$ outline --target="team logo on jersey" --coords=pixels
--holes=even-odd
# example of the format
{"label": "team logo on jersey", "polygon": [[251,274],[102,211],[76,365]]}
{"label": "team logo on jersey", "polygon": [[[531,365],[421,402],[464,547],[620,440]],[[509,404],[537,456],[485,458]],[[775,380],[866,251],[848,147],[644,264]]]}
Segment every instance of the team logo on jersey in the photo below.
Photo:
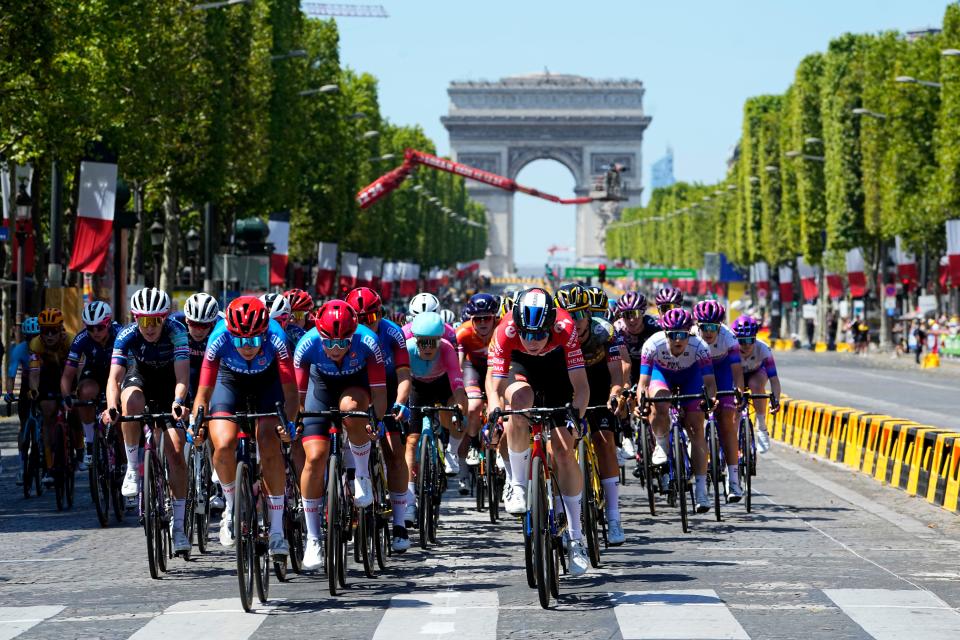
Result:
{"label": "team logo on jersey", "polygon": [[516,337],[517,333],[516,326],[512,323],[510,323],[505,327],[504,331],[507,337],[512,339]]}

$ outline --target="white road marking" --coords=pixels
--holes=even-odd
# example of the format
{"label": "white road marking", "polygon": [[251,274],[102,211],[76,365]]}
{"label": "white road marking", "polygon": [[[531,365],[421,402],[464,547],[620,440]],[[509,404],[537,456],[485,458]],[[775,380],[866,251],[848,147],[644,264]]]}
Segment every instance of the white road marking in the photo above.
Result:
{"label": "white road marking", "polygon": [[665,640],[680,639],[703,640],[725,639],[730,640],[749,640],[749,636],[712,589],[698,590],[679,590],[627,592],[616,597],[615,614],[624,640]]}
{"label": "white road marking", "polygon": [[929,591],[872,589],[824,589],[824,593],[854,621],[877,640],[890,640],[910,637],[928,640],[954,640],[960,636],[960,613]]}
{"label": "white road marking", "polygon": [[495,640],[497,630],[499,599],[495,591],[443,591],[427,593],[414,593],[393,597],[373,636],[373,640],[383,640],[425,638],[436,640],[447,638],[459,640]]}
{"label": "white road marking", "polygon": [[66,607],[61,605],[47,606],[7,607],[0,607],[0,640],[9,640],[22,634],[43,621],[60,613]]}
{"label": "white road marking", "polygon": [[168,640],[172,638],[183,638],[228,637],[234,640],[243,640],[251,636],[266,619],[266,615],[257,615],[244,612],[237,598],[225,599],[181,601],[169,607],[160,615],[154,618],[130,637],[130,640]]}
{"label": "white road marking", "polygon": [[72,561],[76,560],[76,558],[71,558],[32,558],[8,559],[0,560],[0,564],[10,564],[33,563],[59,562]]}

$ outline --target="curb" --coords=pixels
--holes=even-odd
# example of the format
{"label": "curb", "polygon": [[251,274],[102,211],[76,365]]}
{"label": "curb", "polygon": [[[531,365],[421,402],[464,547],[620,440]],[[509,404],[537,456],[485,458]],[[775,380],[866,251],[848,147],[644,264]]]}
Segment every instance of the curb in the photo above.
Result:
{"label": "curb", "polygon": [[885,415],[815,402],[784,398],[781,403],[781,410],[773,417],[772,438],[794,447],[843,464],[873,477],[879,482],[903,489],[907,494],[922,496],[930,503],[956,513],[960,494],[960,432],[922,424]]}

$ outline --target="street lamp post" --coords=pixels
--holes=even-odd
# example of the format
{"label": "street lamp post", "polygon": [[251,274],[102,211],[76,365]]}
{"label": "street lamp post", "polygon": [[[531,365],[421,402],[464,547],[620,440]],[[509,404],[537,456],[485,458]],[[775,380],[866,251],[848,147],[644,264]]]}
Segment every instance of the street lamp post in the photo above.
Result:
{"label": "street lamp post", "polygon": [[883,120],[887,118],[886,114],[881,113],[864,108],[852,108],[852,113],[856,115],[865,115],[876,119]]}
{"label": "street lamp post", "polygon": [[159,288],[160,278],[162,250],[164,242],[164,226],[156,219],[149,229],[151,245],[153,250],[154,264],[154,287]]}
{"label": "street lamp post", "polygon": [[25,224],[31,218],[32,199],[26,188],[25,179],[19,185],[15,202],[16,214],[16,234],[18,250],[17,259],[17,287],[16,310],[16,322],[19,327],[24,318],[24,279],[25,261],[24,257],[27,234]]}
{"label": "street lamp post", "polygon": [[199,281],[199,252],[201,240],[200,234],[195,229],[191,229],[186,235],[186,241],[187,251],[191,259],[191,286],[196,287]]}
{"label": "street lamp post", "polygon": [[910,76],[898,76],[894,79],[897,83],[908,84],[916,84],[932,88],[936,88],[938,89],[942,87],[941,83],[932,81],[920,80]]}
{"label": "street lamp post", "polygon": [[304,97],[320,94],[333,94],[339,92],[339,85],[335,84],[325,84],[318,88],[303,90],[297,93],[299,96]]}

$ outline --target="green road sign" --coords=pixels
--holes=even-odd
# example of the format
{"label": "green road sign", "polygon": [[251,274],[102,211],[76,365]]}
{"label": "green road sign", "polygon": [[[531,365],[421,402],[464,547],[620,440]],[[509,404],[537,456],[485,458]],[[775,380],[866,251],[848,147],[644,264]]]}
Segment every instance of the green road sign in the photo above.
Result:
{"label": "green road sign", "polygon": [[564,278],[567,279],[588,278],[597,276],[598,272],[597,268],[567,267],[564,270]]}
{"label": "green road sign", "polygon": [[633,270],[622,268],[609,268],[605,271],[608,278],[621,278],[630,276]]}
{"label": "green road sign", "polygon": [[695,279],[697,274],[695,269],[651,268],[639,268],[634,271],[634,278],[639,279],[670,278],[673,279]]}

